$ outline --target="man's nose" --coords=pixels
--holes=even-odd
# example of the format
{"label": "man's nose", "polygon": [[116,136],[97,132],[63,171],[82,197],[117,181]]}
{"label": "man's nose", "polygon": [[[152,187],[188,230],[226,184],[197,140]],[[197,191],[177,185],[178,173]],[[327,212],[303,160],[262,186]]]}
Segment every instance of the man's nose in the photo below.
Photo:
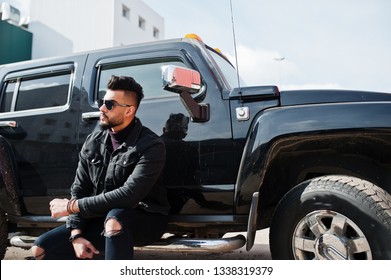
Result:
{"label": "man's nose", "polygon": [[108,111],[106,105],[105,104],[101,104],[103,105],[98,109],[102,112],[107,112]]}

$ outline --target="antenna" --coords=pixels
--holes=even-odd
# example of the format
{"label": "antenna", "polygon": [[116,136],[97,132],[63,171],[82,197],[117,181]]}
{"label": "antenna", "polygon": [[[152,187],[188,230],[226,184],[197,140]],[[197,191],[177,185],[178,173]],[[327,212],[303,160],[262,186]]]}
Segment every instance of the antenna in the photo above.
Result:
{"label": "antenna", "polygon": [[250,114],[249,107],[243,105],[242,92],[240,81],[239,68],[237,50],[236,44],[235,27],[234,22],[233,9],[232,0],[230,0],[231,19],[232,23],[232,30],[233,34],[234,48],[236,64],[236,69],[237,79],[239,91],[239,99],[240,107],[236,107],[236,119],[239,121],[246,121],[250,119]]}
{"label": "antenna", "polygon": [[234,44],[234,49],[236,65],[236,71],[238,83],[239,90],[241,93],[241,89],[239,71],[238,58],[237,53],[236,40],[235,31],[234,22],[233,9],[232,0],[230,0],[231,19],[232,25],[233,38]]}

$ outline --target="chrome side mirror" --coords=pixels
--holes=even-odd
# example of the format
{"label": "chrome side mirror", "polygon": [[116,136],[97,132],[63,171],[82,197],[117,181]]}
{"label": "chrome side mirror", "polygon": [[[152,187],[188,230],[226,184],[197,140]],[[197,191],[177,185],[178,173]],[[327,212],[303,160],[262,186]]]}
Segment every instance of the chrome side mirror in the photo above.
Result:
{"label": "chrome side mirror", "polygon": [[163,86],[165,90],[177,92],[186,91],[191,94],[199,92],[201,88],[201,82],[200,73],[195,70],[190,69],[182,67],[172,65],[162,66],[162,72]]}
{"label": "chrome side mirror", "polygon": [[191,94],[200,92],[201,86],[201,80],[200,73],[194,70],[182,67],[171,65],[166,66],[162,67],[162,72],[163,88],[168,91],[177,92],[180,96],[182,101],[190,115],[193,122],[204,122],[209,121],[210,113],[209,104],[197,103],[191,96]]}

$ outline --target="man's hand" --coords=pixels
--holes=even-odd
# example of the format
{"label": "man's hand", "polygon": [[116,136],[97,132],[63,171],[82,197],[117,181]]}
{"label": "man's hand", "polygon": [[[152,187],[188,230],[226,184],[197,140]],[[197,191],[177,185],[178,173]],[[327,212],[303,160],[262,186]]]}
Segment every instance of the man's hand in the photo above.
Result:
{"label": "man's hand", "polygon": [[92,259],[94,256],[95,255],[99,254],[99,251],[94,247],[92,243],[83,237],[79,237],[72,242],[73,247],[77,258],[84,259]]}
{"label": "man's hand", "polygon": [[68,199],[61,199],[55,198],[57,199],[53,199],[49,204],[50,205],[51,217],[56,218],[62,217],[64,216],[68,216],[69,214],[67,210]]}

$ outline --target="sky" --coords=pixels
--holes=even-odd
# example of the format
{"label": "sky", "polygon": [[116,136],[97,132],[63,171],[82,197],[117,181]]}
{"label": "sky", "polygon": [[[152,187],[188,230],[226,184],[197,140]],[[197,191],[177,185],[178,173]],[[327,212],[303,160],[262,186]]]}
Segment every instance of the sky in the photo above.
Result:
{"label": "sky", "polygon": [[[182,37],[188,33],[197,33],[207,45],[219,48],[236,66],[235,51],[235,41],[236,47],[239,73],[248,85],[278,85],[280,89],[297,89],[318,88],[362,90],[391,92],[391,1],[386,0],[184,0],[145,0],[143,1],[165,19],[165,39]],[[8,0],[23,10],[29,0]]]}
{"label": "sky", "polygon": [[[232,0],[233,19],[238,58],[239,73],[249,85],[277,84],[281,89],[320,88],[335,88],[380,91],[391,92],[391,1],[386,0]],[[180,37],[187,33],[196,33],[210,46],[219,48],[235,63],[235,51],[234,44],[230,0],[143,0],[152,8],[165,18],[165,38]]]}

